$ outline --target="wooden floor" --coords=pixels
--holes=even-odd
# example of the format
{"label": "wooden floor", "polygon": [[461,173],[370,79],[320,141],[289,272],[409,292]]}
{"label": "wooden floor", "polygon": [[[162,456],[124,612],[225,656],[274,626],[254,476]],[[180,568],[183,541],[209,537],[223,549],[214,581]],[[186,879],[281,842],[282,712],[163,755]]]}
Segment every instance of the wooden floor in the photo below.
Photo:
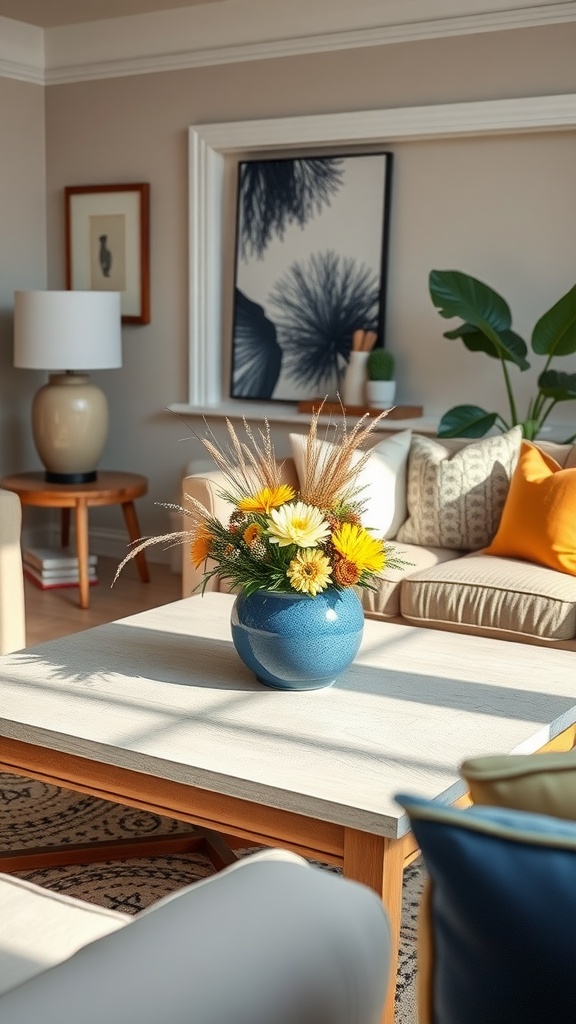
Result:
{"label": "wooden floor", "polygon": [[116,559],[99,556],[97,569],[99,582],[90,588],[90,609],[81,609],[78,604],[78,591],[77,587],[42,590],[29,581],[25,580],[26,621],[27,643],[28,647],[103,624],[141,611],[177,600],[181,597],[181,576],[172,572],[169,566],[157,563],[149,563],[151,581],[145,584],[139,580],[135,563],[128,563],[117,582],[110,587],[118,564]]}

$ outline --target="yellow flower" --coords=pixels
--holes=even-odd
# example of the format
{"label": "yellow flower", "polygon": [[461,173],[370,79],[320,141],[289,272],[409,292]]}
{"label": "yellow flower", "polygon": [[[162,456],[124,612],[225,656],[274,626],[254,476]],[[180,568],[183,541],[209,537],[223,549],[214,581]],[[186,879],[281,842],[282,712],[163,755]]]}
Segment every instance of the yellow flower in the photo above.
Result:
{"label": "yellow flower", "polygon": [[287,574],[292,586],[295,590],[315,596],[321,591],[327,588],[331,575],[331,568],[329,560],[321,551],[317,550],[305,550],[297,553],[290,563]]}
{"label": "yellow flower", "polygon": [[196,534],[192,543],[191,552],[191,556],[193,564],[197,569],[208,558],[210,551],[210,545],[213,539],[211,535],[203,524],[198,526]]}
{"label": "yellow flower", "polygon": [[359,574],[365,571],[377,573],[383,569],[385,562],[384,542],[371,536],[364,527],[348,523],[342,523],[332,536],[332,543],[335,549],[343,558],[357,567]]}
{"label": "yellow flower", "polygon": [[241,499],[238,503],[238,508],[244,512],[248,512],[270,514],[271,509],[278,507],[289,501],[293,498],[295,493],[293,487],[283,484],[273,488],[265,487],[254,495]]}
{"label": "yellow flower", "polygon": [[293,544],[305,548],[318,546],[319,542],[327,538],[330,532],[329,526],[320,510],[303,502],[299,501],[285,505],[279,509],[272,510],[268,522],[268,532],[271,543],[284,547]]}
{"label": "yellow flower", "polygon": [[243,539],[246,545],[250,547],[254,541],[261,535],[262,531],[262,527],[257,523],[251,523],[244,531],[243,535]]}

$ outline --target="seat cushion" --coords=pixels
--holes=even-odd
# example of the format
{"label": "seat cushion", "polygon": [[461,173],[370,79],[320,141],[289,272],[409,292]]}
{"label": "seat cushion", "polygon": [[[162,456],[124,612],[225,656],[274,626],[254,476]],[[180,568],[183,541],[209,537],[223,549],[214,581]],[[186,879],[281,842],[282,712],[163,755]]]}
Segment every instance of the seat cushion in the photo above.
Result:
{"label": "seat cushion", "polygon": [[576,823],[515,810],[475,806],[464,811],[401,795],[398,800],[407,811],[430,878],[430,885],[420,913],[418,958],[419,966],[418,1018],[421,1024],[542,1024],[546,1022],[566,1024],[574,1018],[574,922],[576,918]]}
{"label": "seat cushion", "polygon": [[86,944],[122,927],[131,920],[129,916],[41,888],[27,881],[0,873],[0,995],[48,968],[65,960]]}
{"label": "seat cushion", "polygon": [[471,553],[461,558],[413,573],[402,580],[400,596],[400,613],[415,625],[430,623],[443,628],[465,626],[468,632],[494,631],[512,640],[515,634],[553,641],[572,640],[576,635],[576,580],[571,576],[521,560]]}
{"label": "seat cushion", "polygon": [[562,468],[554,459],[529,442],[523,441],[519,462],[513,475],[497,533],[484,553],[522,558],[576,576],[576,468]]}
{"label": "seat cushion", "polygon": [[506,433],[471,443],[456,451],[428,437],[413,435],[408,464],[408,488],[407,492],[408,518],[398,531],[396,539],[400,542],[465,550],[477,550],[487,545],[496,533],[508,491],[510,480],[519,456],[521,440],[521,427],[516,427]]}
{"label": "seat cushion", "polygon": [[440,548],[428,548],[420,546],[405,544],[399,545],[394,544],[396,554],[404,559],[408,564],[398,569],[391,569],[385,568],[384,574],[374,578],[375,590],[364,588],[357,591],[366,612],[386,618],[394,618],[400,614],[400,590],[402,582],[411,573],[461,557],[461,552]]}

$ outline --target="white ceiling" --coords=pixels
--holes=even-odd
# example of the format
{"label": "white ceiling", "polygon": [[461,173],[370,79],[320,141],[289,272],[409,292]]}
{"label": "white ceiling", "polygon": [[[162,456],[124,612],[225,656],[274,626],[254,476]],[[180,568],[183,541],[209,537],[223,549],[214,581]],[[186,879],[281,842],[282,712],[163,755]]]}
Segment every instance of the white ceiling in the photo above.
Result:
{"label": "white ceiling", "polygon": [[[210,5],[223,0],[0,0],[0,16],[27,23],[43,28],[49,28],[154,12]],[[409,22],[433,20],[446,15],[451,6],[451,16],[474,17],[490,14],[494,16],[510,14],[515,11],[526,16],[531,12],[537,17],[549,11],[560,20],[573,20],[562,16],[563,9],[574,9],[574,0],[460,0],[455,4],[449,0],[373,0],[372,5],[376,23],[386,13],[395,22]],[[312,6],[329,5],[329,0],[310,0]],[[235,0],[234,6],[240,6],[245,0]],[[354,0],[349,0],[350,6],[354,7]]]}
{"label": "white ceiling", "polygon": [[0,0],[0,16],[46,28],[118,17],[134,15],[217,2],[220,0]]}

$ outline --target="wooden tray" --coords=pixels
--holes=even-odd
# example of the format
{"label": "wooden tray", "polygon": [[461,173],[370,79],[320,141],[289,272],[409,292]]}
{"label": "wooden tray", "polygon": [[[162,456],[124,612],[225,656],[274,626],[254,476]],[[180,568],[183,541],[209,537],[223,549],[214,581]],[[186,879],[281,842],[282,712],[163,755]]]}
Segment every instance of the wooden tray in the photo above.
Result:
{"label": "wooden tray", "polygon": [[[384,410],[366,406],[343,406],[338,402],[325,401],[323,406],[322,413],[328,415],[341,415],[343,407],[345,416],[353,416],[360,417],[366,414],[374,417],[379,415]],[[386,418],[390,420],[400,420],[418,418],[423,416],[423,407],[418,405],[397,405],[390,409]],[[322,399],[313,399],[299,402],[297,408],[299,413],[315,413],[322,403]]]}

